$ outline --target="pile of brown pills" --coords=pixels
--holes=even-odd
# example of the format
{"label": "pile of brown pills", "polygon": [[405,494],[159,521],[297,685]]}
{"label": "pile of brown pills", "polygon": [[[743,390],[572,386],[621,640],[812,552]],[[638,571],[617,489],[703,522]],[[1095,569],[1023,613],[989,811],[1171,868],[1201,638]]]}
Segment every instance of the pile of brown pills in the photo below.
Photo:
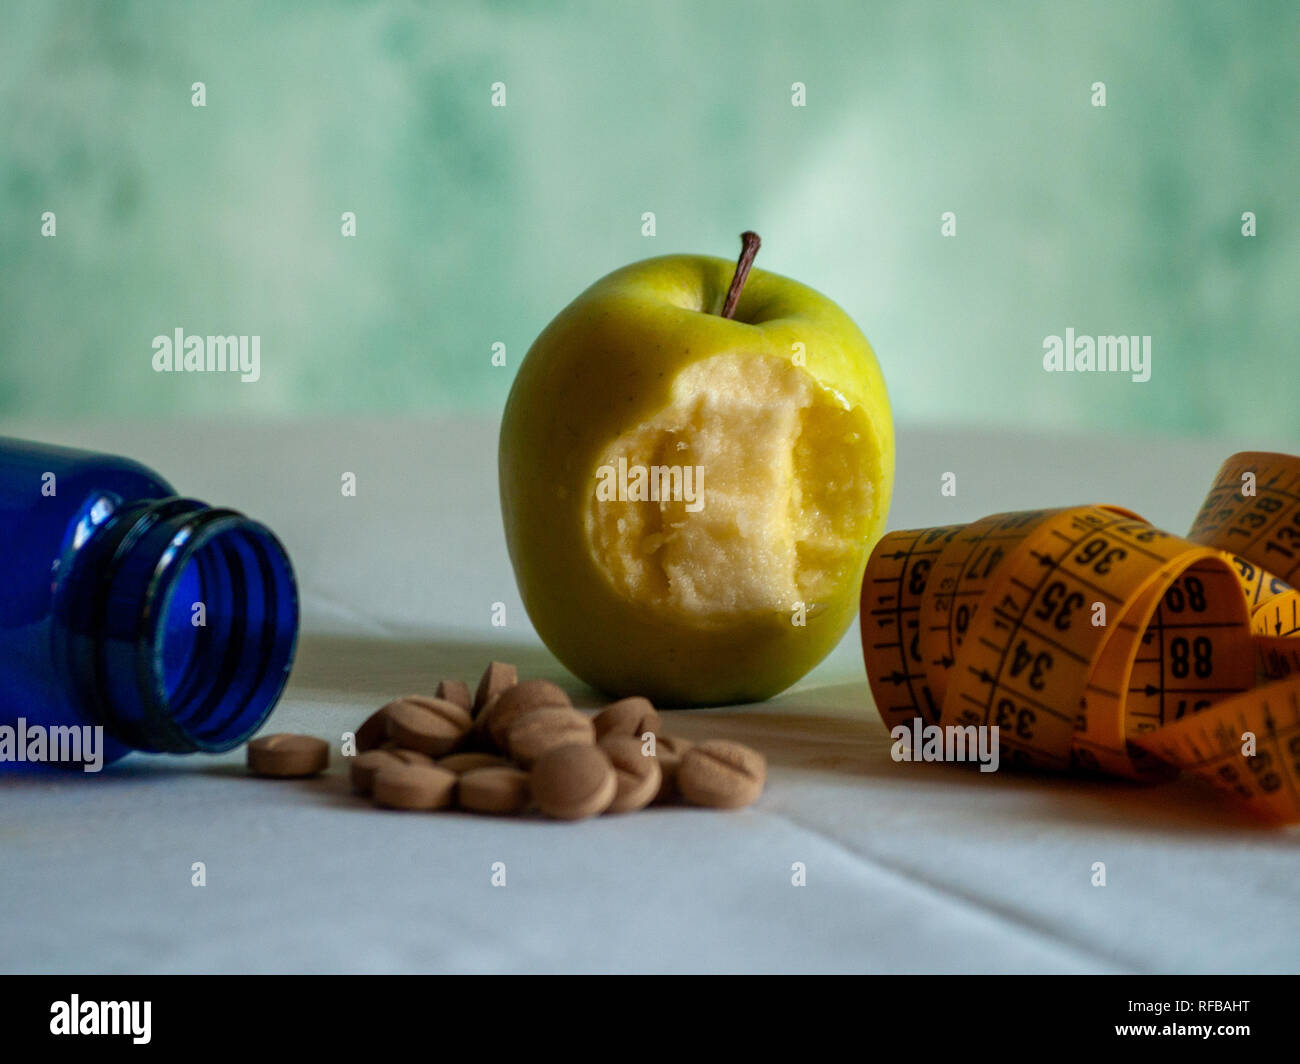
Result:
{"label": "pile of brown pills", "polygon": [[[711,739],[697,744],[663,733],[664,721],[649,700],[638,696],[620,699],[593,715],[573,707],[568,694],[554,683],[539,679],[520,681],[515,666],[492,661],[473,692],[463,681],[442,680],[433,696],[410,695],[395,699],[370,715],[354,732],[356,755],[349,759],[352,790],[383,808],[416,811],[455,809],[489,815],[517,815],[535,811],[557,820],[579,820],[606,813],[626,813],[683,799],[694,805],[723,809],[746,807],[761,795],[767,764],[759,752],[736,742]],[[248,746],[249,768],[265,776],[308,776],[322,771],[329,761],[326,743],[308,736],[276,735],[253,740]]]}

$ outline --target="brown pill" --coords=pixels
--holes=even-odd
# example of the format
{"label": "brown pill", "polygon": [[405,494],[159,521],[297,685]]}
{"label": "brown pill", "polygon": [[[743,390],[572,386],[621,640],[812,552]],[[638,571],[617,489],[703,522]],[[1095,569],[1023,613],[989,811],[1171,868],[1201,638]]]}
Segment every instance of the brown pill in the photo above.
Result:
{"label": "brown pill", "polygon": [[353,789],[359,794],[368,795],[372,793],[374,780],[380,769],[387,765],[433,765],[433,759],[417,752],[393,747],[386,747],[363,752],[351,759],[350,776]]}
{"label": "brown pill", "polygon": [[511,757],[522,767],[530,767],[545,751],[561,746],[578,743],[593,744],[595,740],[595,729],[591,719],[585,714],[571,707],[547,706],[518,715],[508,730],[506,746]]}
{"label": "brown pill", "polygon": [[490,706],[484,709],[477,721],[481,736],[485,736],[498,750],[507,750],[508,731],[517,718],[525,713],[539,708],[556,706],[567,707],[572,705],[567,692],[548,680],[535,679],[518,683],[499,695]]}
{"label": "brown pill", "polygon": [[434,694],[437,698],[452,702],[468,712],[472,713],[473,705],[473,696],[468,686],[465,682],[457,680],[441,680]]}
{"label": "brown pill", "polygon": [[365,752],[380,747],[387,738],[387,720],[383,707],[370,715],[354,732],[355,746],[358,753]]}
{"label": "brown pill", "polygon": [[599,747],[585,744],[574,744],[549,750],[533,765],[530,776],[530,786],[533,799],[543,814],[559,819],[574,820],[597,815],[609,807],[618,790],[618,779],[609,758]]}
{"label": "brown pill", "polygon": [[465,710],[449,701],[425,696],[407,696],[389,703],[384,707],[389,738],[401,748],[413,750],[436,757],[450,753],[460,744],[472,725],[472,720]]}
{"label": "brown pill", "polygon": [[495,814],[513,814],[521,812],[527,807],[530,798],[529,779],[528,773],[512,766],[475,768],[460,776],[458,786],[458,802],[460,807],[468,811]]}
{"label": "brown pill", "polygon": [[433,810],[447,807],[452,804],[458,778],[455,773],[435,765],[388,764],[379,769],[373,782],[373,797],[376,804],[389,808],[405,810]]}
{"label": "brown pill", "polygon": [[653,800],[657,803],[671,802],[681,796],[677,784],[677,777],[683,754],[694,745],[691,741],[676,736],[656,735],[655,756],[661,770],[661,782],[659,791]]}
{"label": "brown pill", "polygon": [[496,754],[504,753],[496,747],[490,737],[487,726],[489,717],[494,711],[500,695],[491,698],[474,717],[474,722],[470,734],[467,738],[466,750]]}
{"label": "brown pill", "polygon": [[644,740],[632,735],[611,735],[601,740],[599,747],[608,756],[617,776],[617,791],[614,799],[606,811],[610,813],[624,813],[642,809],[656,797],[662,781],[662,772],[656,757],[643,753]]}
{"label": "brown pill", "polygon": [[517,670],[515,666],[493,661],[485,670],[479,682],[475,695],[472,708],[472,716],[477,717],[490,700],[517,683]]}
{"label": "brown pill", "polygon": [[766,764],[764,757],[752,748],[727,740],[708,740],[692,747],[683,755],[677,775],[677,783],[683,796],[693,804],[718,808],[737,808],[751,804],[761,793],[765,782]]}
{"label": "brown pill", "polygon": [[647,732],[658,733],[662,725],[662,719],[648,699],[640,696],[634,696],[617,701],[605,707],[595,718],[595,727],[598,740],[608,735],[620,734],[641,737]]}
{"label": "brown pill", "polygon": [[479,752],[464,752],[449,755],[438,760],[438,765],[452,771],[462,774],[482,768],[491,767],[513,767],[511,761],[504,757],[489,753]]}
{"label": "brown pill", "polygon": [[329,744],[316,737],[296,734],[278,733],[252,739],[247,746],[247,765],[257,775],[279,778],[297,778],[317,775],[329,766]]}

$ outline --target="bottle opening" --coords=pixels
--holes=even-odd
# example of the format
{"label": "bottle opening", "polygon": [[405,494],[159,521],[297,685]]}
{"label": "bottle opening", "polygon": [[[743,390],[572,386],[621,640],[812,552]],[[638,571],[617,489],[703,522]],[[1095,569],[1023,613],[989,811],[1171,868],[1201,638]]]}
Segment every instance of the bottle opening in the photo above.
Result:
{"label": "bottle opening", "polygon": [[230,749],[256,731],[275,704],[287,679],[295,642],[297,622],[296,593],[288,563],[278,542],[262,527],[241,518],[231,525],[210,527],[196,534],[170,580],[153,644],[150,673],[158,708],[200,750]]}
{"label": "bottle opening", "polygon": [[267,528],[234,511],[213,508],[191,499],[172,498],[124,506],[95,531],[69,577],[63,614],[69,671],[82,698],[94,707],[113,738],[136,749],[159,752],[217,752],[233,748],[255,732],[273,709],[287,680],[296,644],[299,605],[292,567],[283,546]]}

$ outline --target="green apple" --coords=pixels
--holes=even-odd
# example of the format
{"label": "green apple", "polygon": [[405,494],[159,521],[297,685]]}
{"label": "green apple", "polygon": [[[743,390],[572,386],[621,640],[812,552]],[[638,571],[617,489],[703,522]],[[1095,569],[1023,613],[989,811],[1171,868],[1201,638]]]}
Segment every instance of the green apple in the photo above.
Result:
{"label": "green apple", "polygon": [[519,368],[505,408],[499,447],[500,493],[507,543],[523,602],[540,638],[573,673],[612,696],[644,694],[662,706],[761,701],[795,682],[834,648],[855,615],[865,562],[886,521],[894,472],[893,427],[885,383],[867,340],[844,311],[818,292],[781,276],[750,268],[759,240],[747,233],[739,266],[713,257],[676,255],[634,263],[597,281],[559,314],[535,341]]}

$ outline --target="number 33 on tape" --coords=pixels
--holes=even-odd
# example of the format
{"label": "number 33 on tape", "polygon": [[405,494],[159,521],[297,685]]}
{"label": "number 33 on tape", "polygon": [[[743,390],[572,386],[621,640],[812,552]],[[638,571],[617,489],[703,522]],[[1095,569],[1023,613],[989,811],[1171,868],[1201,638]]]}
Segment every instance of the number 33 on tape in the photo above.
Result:
{"label": "number 33 on tape", "polygon": [[1203,778],[1265,819],[1300,822],[1300,596],[1291,586],[1300,580],[1300,457],[1243,452],[1224,463],[1186,539],[1155,528],[1130,510],[1094,505],[993,515],[971,524],[892,532],[879,541],[865,569],[861,607],[864,658],[875,705],[889,728],[918,719],[935,725],[997,726],[1002,759],[1026,767],[1106,773],[1133,779],[1163,781],[1185,770]]}

